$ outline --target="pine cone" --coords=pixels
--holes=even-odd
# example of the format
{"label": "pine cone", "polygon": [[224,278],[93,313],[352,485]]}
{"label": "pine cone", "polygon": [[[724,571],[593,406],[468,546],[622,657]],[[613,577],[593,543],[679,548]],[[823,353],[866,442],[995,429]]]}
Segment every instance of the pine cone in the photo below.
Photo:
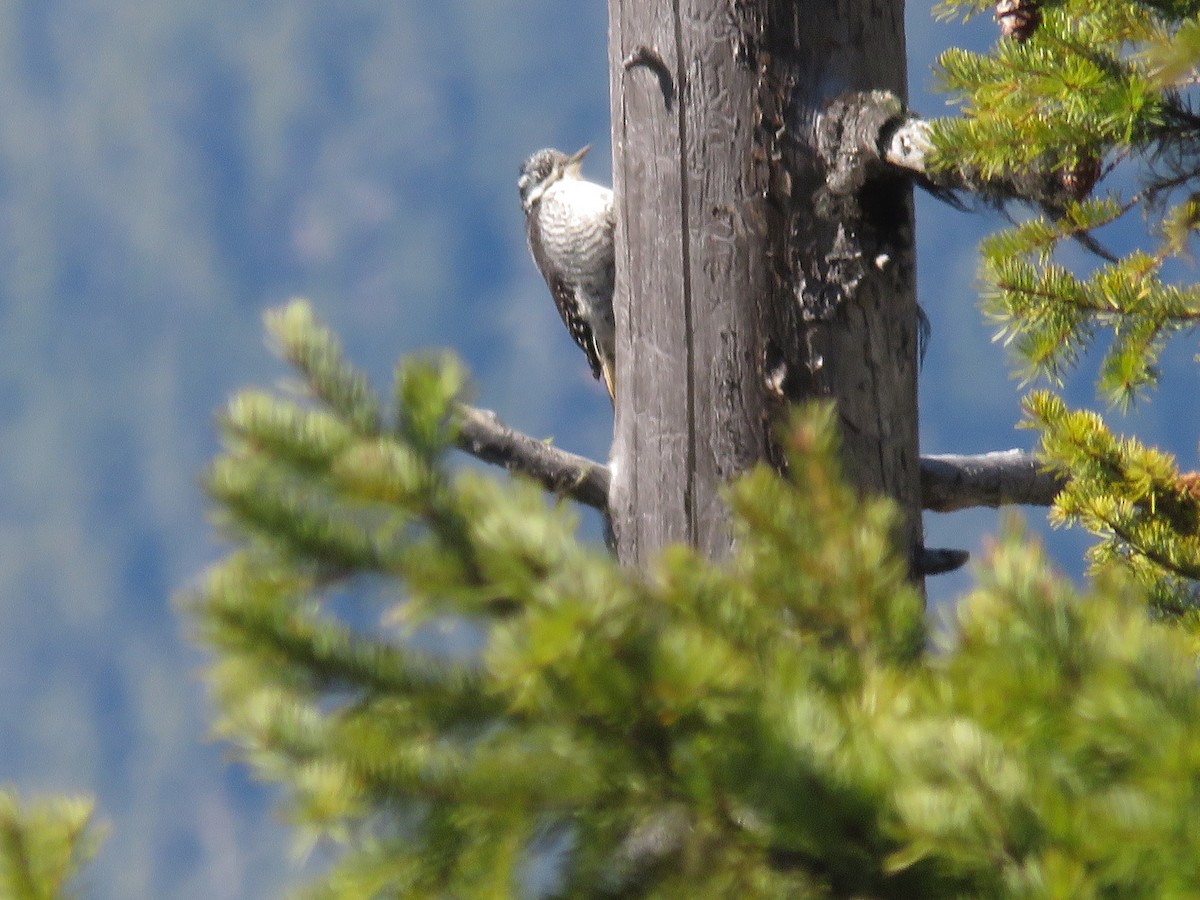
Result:
{"label": "pine cone", "polygon": [[1018,41],[1025,41],[1030,37],[1040,22],[1041,18],[1037,0],[999,0],[996,4],[995,18],[999,25],[1002,36],[1012,38]]}
{"label": "pine cone", "polygon": [[1196,503],[1200,503],[1200,473],[1194,472],[1181,473],[1178,479],[1178,484],[1182,494],[1188,499]]}

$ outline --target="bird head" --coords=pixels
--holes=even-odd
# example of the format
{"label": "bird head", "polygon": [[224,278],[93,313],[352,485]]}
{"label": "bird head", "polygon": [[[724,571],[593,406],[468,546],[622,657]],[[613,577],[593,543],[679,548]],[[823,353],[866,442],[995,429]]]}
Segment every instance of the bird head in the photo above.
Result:
{"label": "bird head", "polygon": [[590,149],[589,144],[570,156],[555,149],[543,149],[534,153],[522,164],[518,184],[523,208],[528,213],[536,204],[547,189],[557,181],[563,178],[579,178],[582,160]]}

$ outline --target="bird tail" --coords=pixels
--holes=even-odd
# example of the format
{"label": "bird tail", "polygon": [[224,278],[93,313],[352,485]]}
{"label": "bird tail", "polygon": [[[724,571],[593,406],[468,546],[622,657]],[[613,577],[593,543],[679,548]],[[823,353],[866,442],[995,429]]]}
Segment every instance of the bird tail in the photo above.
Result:
{"label": "bird tail", "polygon": [[605,358],[601,358],[600,363],[601,376],[611,400],[615,407],[615,364],[613,360]]}

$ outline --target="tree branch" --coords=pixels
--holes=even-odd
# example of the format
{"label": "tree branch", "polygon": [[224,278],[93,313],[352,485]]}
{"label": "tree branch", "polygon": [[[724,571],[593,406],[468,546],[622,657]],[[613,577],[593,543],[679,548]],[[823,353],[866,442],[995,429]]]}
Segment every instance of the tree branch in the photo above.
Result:
{"label": "tree branch", "polygon": [[1049,506],[1066,483],[1064,478],[1056,472],[1046,470],[1033,454],[1015,449],[976,455],[936,455],[921,457],[921,477],[923,508],[941,513],[974,507],[997,507],[1003,505]]}
{"label": "tree branch", "polygon": [[[932,123],[910,112],[899,97],[888,90],[846,92],[827,103],[821,118],[821,152],[828,168],[827,188],[835,195],[853,194],[884,170],[903,171],[936,196],[956,206],[964,206],[960,195],[971,194],[993,203],[1016,199],[1033,204],[1058,218],[1069,201],[1082,199],[1092,187],[1074,183],[1082,178],[1082,172],[1035,168],[986,176],[964,167],[932,167]],[[1083,234],[1078,238],[1094,252],[1107,255]]]}
{"label": "tree branch", "polygon": [[459,404],[456,412],[457,448],[486,462],[498,465],[537,481],[550,491],[603,511],[607,509],[611,474],[608,466],[560,449],[509,427],[500,421],[494,412]]}
{"label": "tree branch", "polygon": [[927,159],[933,148],[930,122],[910,114],[906,114],[898,120],[894,119],[883,128],[878,135],[880,152],[884,160],[893,165],[924,176],[929,176]]}
{"label": "tree branch", "polygon": [[[922,456],[920,469],[923,509],[939,512],[949,512],[968,508],[1013,505],[1049,506],[1066,481],[1056,473],[1045,471],[1034,455],[1017,449],[976,455],[946,455]],[[493,412],[461,404],[457,407],[458,448],[473,456],[539,482],[545,489],[606,512],[611,471],[606,465],[560,449],[504,425]]]}

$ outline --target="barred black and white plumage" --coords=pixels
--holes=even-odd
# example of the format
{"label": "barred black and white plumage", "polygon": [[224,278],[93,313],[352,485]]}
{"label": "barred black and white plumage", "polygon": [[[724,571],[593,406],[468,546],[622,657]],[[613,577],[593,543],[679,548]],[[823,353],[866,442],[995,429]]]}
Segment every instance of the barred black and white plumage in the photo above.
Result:
{"label": "barred black and white plumage", "polygon": [[523,163],[518,183],[531,253],[550,290],[559,313],[573,340],[585,353],[595,378],[603,380],[611,399],[615,397],[615,327],[613,311],[615,214],[612,190],[581,178],[580,165],[588,146],[570,156],[553,149],[538,150]]}

